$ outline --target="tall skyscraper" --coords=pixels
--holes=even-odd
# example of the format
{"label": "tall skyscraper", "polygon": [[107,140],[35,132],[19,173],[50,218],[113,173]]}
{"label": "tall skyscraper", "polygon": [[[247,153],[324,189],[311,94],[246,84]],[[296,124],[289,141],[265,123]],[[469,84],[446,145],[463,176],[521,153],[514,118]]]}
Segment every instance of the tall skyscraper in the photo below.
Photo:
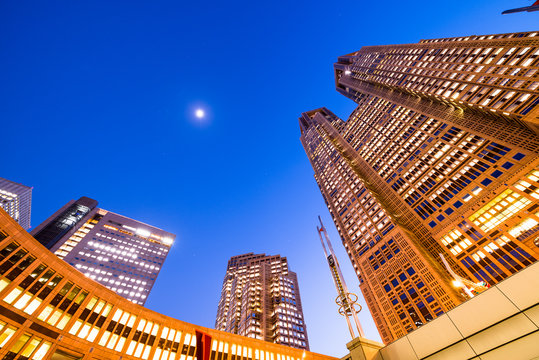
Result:
{"label": "tall skyscraper", "polygon": [[0,178],[0,206],[27,231],[31,226],[31,208],[32,188],[24,185],[13,182],[4,178]]}
{"label": "tall skyscraper", "polygon": [[95,200],[83,197],[76,201],[72,200],[31,232],[38,241],[64,260],[86,275],[136,304],[144,304],[174,240],[175,235],[135,220],[98,208]]}
{"label": "tall skyscraper", "polygon": [[279,255],[268,256],[264,254],[248,254],[234,256],[229,260],[218,307],[215,328],[219,330],[302,349],[309,349],[309,345],[300,296],[297,275],[289,270],[286,258]]}
{"label": "tall skyscraper", "polygon": [[539,257],[539,105],[539,32],[476,36],[421,41],[417,44],[366,47],[354,53],[340,57],[335,65],[336,89],[359,105],[345,122],[325,108],[303,113],[300,119],[301,140],[315,172],[315,177],[360,281],[360,287],[384,342],[390,342],[461,303],[474,292],[450,276],[452,272],[464,278],[493,285],[533,262]]}

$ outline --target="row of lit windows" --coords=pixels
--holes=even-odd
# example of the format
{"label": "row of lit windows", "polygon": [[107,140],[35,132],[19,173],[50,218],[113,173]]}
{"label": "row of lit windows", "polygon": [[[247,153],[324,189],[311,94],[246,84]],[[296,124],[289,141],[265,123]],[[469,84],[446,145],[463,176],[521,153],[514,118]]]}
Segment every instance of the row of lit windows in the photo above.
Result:
{"label": "row of lit windows", "polygon": [[507,189],[493,200],[486,206],[472,215],[470,219],[486,233],[493,229],[500,224],[520,211],[532,202],[522,195],[515,192],[510,189]]}
{"label": "row of lit windows", "polygon": [[[102,238],[104,240],[112,240],[115,242],[109,242],[110,245],[115,245],[119,247],[120,249],[119,253],[121,253],[125,250],[130,251],[134,251],[137,249],[147,253],[153,253],[157,255],[164,255],[164,253],[168,252],[168,248],[165,246],[160,245],[162,244],[156,245],[153,243],[149,244],[148,241],[134,239],[127,237],[125,241],[113,236],[110,236],[96,232],[95,236]],[[101,229],[99,230],[105,233],[109,233],[110,232]],[[117,252],[119,251],[111,247],[107,247],[111,250],[113,249]],[[125,244],[123,245],[118,245],[119,244]],[[116,235],[111,233],[109,234]],[[143,253],[137,252],[141,254]]]}
{"label": "row of lit windows", "polygon": [[[160,235],[153,233],[146,228],[140,227],[136,228],[128,225],[118,223],[114,221],[110,220],[108,222],[119,226],[120,228],[106,224],[103,224],[102,227],[111,230],[111,232],[101,229],[99,230],[111,234],[116,235],[122,238],[126,237],[125,235],[132,237],[128,240],[130,240],[143,245],[148,245],[148,243],[152,243],[161,245],[162,246],[169,247],[173,244],[173,239],[165,234],[164,235]],[[139,241],[136,239],[143,239],[144,242]],[[139,226],[138,224],[134,226]]]}
{"label": "row of lit windows", "polygon": [[[479,210],[470,216],[470,219],[486,233],[517,213],[531,203],[532,201],[520,193],[507,189]],[[539,189],[536,185],[532,185],[532,182],[538,183],[539,171],[534,171],[527,176],[530,181],[520,180],[515,184],[515,188],[523,192],[527,192],[533,199],[539,200]]]}
{"label": "row of lit windows", "polygon": [[305,341],[299,340],[295,338],[291,337],[287,337],[286,335],[281,335],[276,338],[276,343],[292,346],[306,346],[306,345]]}
{"label": "row of lit windows", "polygon": [[449,42],[472,41],[480,40],[503,39],[516,38],[535,37],[539,35],[539,33],[535,32],[531,32],[529,33],[511,33],[503,34],[474,36],[463,37],[445,38],[435,39],[421,40],[421,43],[428,43]]}
{"label": "row of lit windows", "polygon": [[[358,79],[385,83],[409,88],[412,92],[417,91],[458,101],[462,104],[466,101],[469,105],[490,106],[493,110],[498,109],[504,111],[508,116],[510,112],[517,112],[524,115],[532,108],[527,105],[532,103],[537,97],[528,92],[513,98],[516,92],[474,85],[473,80],[478,84],[488,83],[506,87],[510,85],[514,88],[519,88],[526,84],[529,91],[534,91],[539,85],[539,81],[512,80],[516,75],[529,78],[538,70],[528,68],[539,58],[539,49],[530,47],[520,48],[513,47],[509,49],[497,48],[477,49],[467,48],[437,49],[429,50],[438,52],[437,59],[432,56],[427,56],[417,63],[411,60],[405,63],[392,58],[396,56],[388,53],[382,62],[378,62],[371,56],[359,55],[354,58],[353,72],[346,72]],[[492,66],[487,68],[469,65],[467,69],[462,65],[449,65],[458,61],[464,65],[475,59],[474,63],[481,63],[488,64],[497,58],[496,67]],[[501,76],[495,77],[481,76],[476,78],[474,74],[495,72]],[[510,58],[507,65],[514,66],[518,64],[518,68],[499,68]],[[371,64],[376,64],[377,71],[371,71]],[[430,68],[425,69],[428,64]],[[446,81],[443,77],[450,79]],[[341,76],[341,80],[346,80]]]}
{"label": "row of lit windows", "polygon": [[[22,333],[16,341],[12,343],[11,347],[8,349],[4,359],[13,359],[18,355],[18,359],[22,359],[41,360],[45,358],[45,356],[51,347],[52,343],[29,333]],[[19,328],[17,328],[2,321],[0,321],[0,349],[4,348],[6,344],[10,341]]]}
{"label": "row of lit windows", "polygon": [[471,241],[462,234],[458,229],[453,229],[455,230],[450,231],[447,235],[443,236],[441,240],[444,245],[449,249],[452,254],[456,256],[463,250],[472,245]]}
{"label": "row of lit windows", "polygon": [[62,259],[64,259],[80,242],[94,226],[95,220],[92,218],[85,223],[63,244],[55,251],[55,255]]}
{"label": "row of lit windows", "polygon": [[[123,251],[120,254],[124,256],[114,255],[110,255],[118,252],[113,249],[108,249],[106,248],[102,251],[92,248],[84,248],[97,254],[93,254],[89,252],[79,251],[78,255],[96,259],[102,263],[109,262],[109,258],[99,255],[101,254],[109,256],[118,261],[110,261],[118,264],[128,263],[132,263],[138,266],[135,268],[141,270],[148,269],[157,271],[161,268],[155,265],[141,261],[134,261],[138,258],[136,253],[131,253]],[[95,244],[91,242],[88,244],[97,248],[101,247],[103,250],[103,245]],[[149,261],[145,259],[141,259],[141,260]],[[148,273],[152,274],[151,272]]]}
{"label": "row of lit windows", "polygon": [[[474,225],[485,234],[495,231],[499,235],[501,225],[505,224],[517,214],[523,214],[523,210],[539,200],[539,171],[535,170],[527,175],[525,179],[517,181],[513,186],[507,189],[472,214],[469,219],[472,223],[462,222],[459,227],[451,230],[441,238],[441,241],[457,259],[462,258],[465,253],[471,253],[471,258],[465,259],[464,264],[469,268],[473,267],[480,279],[489,282],[486,273],[481,269],[484,269],[497,280],[504,278],[520,268],[519,262],[525,265],[532,256],[513,241],[523,241],[539,231],[539,218],[536,213],[530,214],[518,223],[509,227],[504,230],[507,235],[498,236],[478,250],[474,243],[485,236],[474,229]],[[506,270],[499,269],[497,263]],[[487,255],[492,253],[492,259]]]}

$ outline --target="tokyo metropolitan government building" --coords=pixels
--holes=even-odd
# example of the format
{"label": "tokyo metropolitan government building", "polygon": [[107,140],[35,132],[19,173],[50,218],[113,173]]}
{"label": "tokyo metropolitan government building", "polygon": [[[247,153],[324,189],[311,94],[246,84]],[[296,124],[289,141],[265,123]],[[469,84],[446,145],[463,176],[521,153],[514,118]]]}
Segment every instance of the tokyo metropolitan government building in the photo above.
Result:
{"label": "tokyo metropolitan government building", "polygon": [[358,51],[339,58],[334,67],[337,91],[356,102],[357,106],[346,122],[324,108],[303,113],[300,119],[301,140],[315,173],[315,177],[360,281],[360,287],[384,342],[396,339],[453,308],[468,298],[471,292],[456,277],[486,286],[493,285],[535,261],[539,256],[539,105],[539,32],[531,32],[426,40],[414,44],[364,47]]}

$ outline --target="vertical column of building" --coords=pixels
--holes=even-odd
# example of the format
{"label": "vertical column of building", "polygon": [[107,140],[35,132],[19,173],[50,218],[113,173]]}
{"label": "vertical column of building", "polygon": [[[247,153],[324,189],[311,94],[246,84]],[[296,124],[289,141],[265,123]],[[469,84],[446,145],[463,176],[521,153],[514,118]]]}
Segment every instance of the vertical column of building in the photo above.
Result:
{"label": "vertical column of building", "polygon": [[[229,310],[231,305],[230,298],[231,297],[232,281],[225,280],[226,282],[226,294],[223,294],[222,290],[220,301],[218,307],[218,311],[215,324],[215,328],[219,330],[226,331],[227,321],[227,315],[229,314]],[[225,287],[225,284],[222,285]]]}
{"label": "vertical column of building", "polygon": [[234,278],[231,289],[231,299],[228,311],[225,316],[226,322],[225,331],[233,333],[238,333],[239,329],[239,324],[241,312],[240,302],[241,300],[241,282],[239,278]]}
{"label": "vertical column of building", "polygon": [[273,330],[276,315],[274,310],[272,273],[270,264],[264,261],[261,264],[261,272],[262,292],[263,290],[260,318],[261,316],[261,323],[260,325],[263,336],[263,340],[270,342],[274,342]]}
{"label": "vertical column of building", "polygon": [[295,272],[290,272],[289,277],[291,281],[290,287],[291,289],[291,294],[294,299],[296,307],[296,312],[293,319],[295,323],[294,326],[295,336],[297,341],[306,343],[304,345],[306,349],[310,349],[309,344],[306,325],[304,321],[303,314],[303,310],[297,275]]}
{"label": "vertical column of building", "polygon": [[243,286],[248,276],[246,272],[247,267],[246,260],[253,253],[249,254],[232,257],[229,261],[227,267],[225,279],[223,285],[216,318],[216,329],[238,334],[240,330],[239,326],[241,319],[241,307],[243,295]]}
{"label": "vertical column of building", "polygon": [[[437,315],[450,309],[460,302],[437,271],[425,259],[403,229],[395,223],[353,170],[325,135],[315,130],[315,124],[312,119],[317,112],[303,115],[302,122],[302,140],[315,170],[317,180],[344,244],[360,280],[360,286],[382,337],[387,342],[406,333]],[[323,116],[334,117],[327,109],[322,109]]]}
{"label": "vertical column of building", "polygon": [[229,307],[231,306],[233,281],[234,281],[235,276],[231,273],[235,267],[233,268],[231,263],[234,259],[230,259],[227,265],[226,275],[225,275],[222,286],[220,299],[218,305],[217,314],[215,324],[215,328],[219,330],[225,331],[227,322],[227,315],[229,311]]}
{"label": "vertical column of building", "polygon": [[241,292],[241,300],[237,302],[240,304],[240,324],[237,333],[244,336],[259,339],[263,338],[261,319],[265,313],[263,313],[261,308],[264,295],[263,290],[263,275],[264,263],[255,258],[256,259],[250,259],[247,265],[247,271],[245,275],[245,280],[242,285]]}

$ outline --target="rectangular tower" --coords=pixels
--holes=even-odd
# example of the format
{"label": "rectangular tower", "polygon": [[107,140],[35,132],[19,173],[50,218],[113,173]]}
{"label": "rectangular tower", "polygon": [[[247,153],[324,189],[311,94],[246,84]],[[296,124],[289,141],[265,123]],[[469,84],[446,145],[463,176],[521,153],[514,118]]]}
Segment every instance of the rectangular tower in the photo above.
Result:
{"label": "rectangular tower", "polygon": [[493,285],[535,261],[539,255],[539,165],[538,106],[539,33],[521,33],[420,41],[416,44],[367,47],[339,59],[335,66],[337,90],[357,103],[357,108],[345,122],[324,108],[305,113],[300,117],[301,140],[315,172],[315,177],[358,276],[361,288],[384,342],[390,342],[454,307],[467,298],[464,291],[445,268],[440,253],[455,273],[474,282],[483,282]]}
{"label": "rectangular tower", "polygon": [[13,182],[4,178],[0,178],[0,206],[27,231],[31,226],[31,208],[32,188],[24,185]]}
{"label": "rectangular tower", "polygon": [[215,328],[232,333],[298,348],[309,350],[309,346],[306,328],[304,320],[298,283],[296,274],[288,269],[287,259],[278,255],[271,256],[249,253],[242,255],[234,256],[229,260],[218,307]]}
{"label": "rectangular tower", "polygon": [[131,301],[138,304],[144,304],[174,240],[175,235],[135,220],[98,208],[95,200],[83,197],[76,201],[72,200],[31,232],[36,239],[62,259],[86,275]]}

